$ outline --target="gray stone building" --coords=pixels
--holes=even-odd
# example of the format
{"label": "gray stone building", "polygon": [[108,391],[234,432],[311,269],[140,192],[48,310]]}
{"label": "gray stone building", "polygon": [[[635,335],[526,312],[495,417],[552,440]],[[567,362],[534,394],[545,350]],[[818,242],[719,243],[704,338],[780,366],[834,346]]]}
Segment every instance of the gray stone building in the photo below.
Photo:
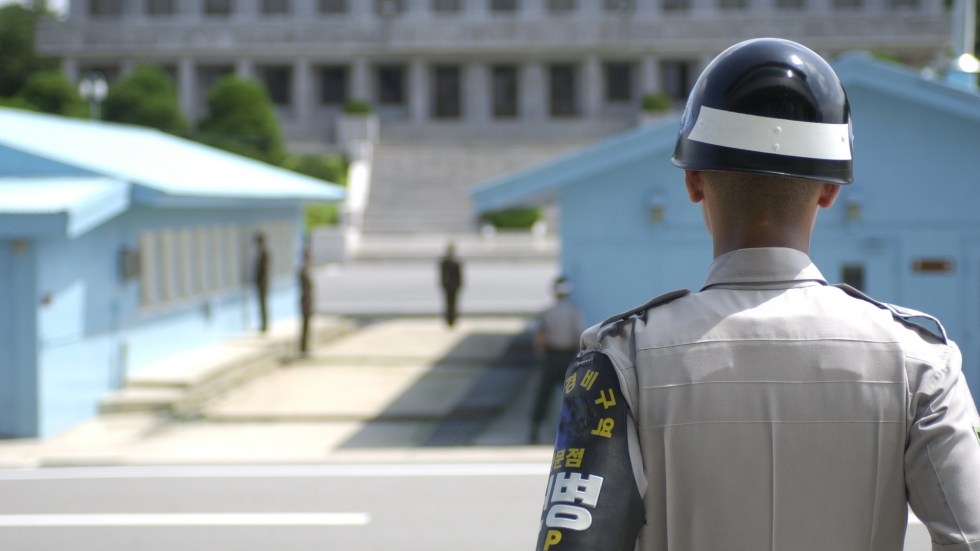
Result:
{"label": "gray stone building", "polygon": [[336,141],[335,122],[347,98],[369,101],[380,117],[384,139],[441,142],[527,140],[585,142],[635,125],[643,94],[664,90],[680,102],[703,67],[718,51],[739,40],[764,35],[795,39],[828,56],[852,49],[879,51],[922,66],[943,56],[950,45],[951,15],[940,0],[72,0],[66,20],[42,25],[38,35],[38,50],[61,57],[65,72],[76,81],[89,71],[99,71],[111,81],[142,63],[159,64],[175,79],[183,110],[193,120],[203,115],[207,88],[222,75],[232,73],[264,82],[278,108],[284,133],[294,149],[323,149]]}

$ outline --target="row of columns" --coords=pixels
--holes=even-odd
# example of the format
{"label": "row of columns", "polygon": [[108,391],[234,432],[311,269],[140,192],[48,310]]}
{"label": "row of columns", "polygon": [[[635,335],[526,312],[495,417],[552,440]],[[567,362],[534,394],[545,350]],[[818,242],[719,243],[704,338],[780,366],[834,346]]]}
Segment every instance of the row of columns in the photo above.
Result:
{"label": "row of columns", "polygon": [[[495,13],[490,8],[491,0],[460,0],[460,12],[449,17],[488,18],[506,17],[521,18],[553,17],[558,18],[585,18],[592,19],[603,16],[642,17],[658,16],[662,13],[664,0],[632,0],[632,7],[623,11],[606,10],[604,0],[578,0],[575,9],[568,12],[554,12],[549,9],[548,0],[517,0],[519,9],[511,14]],[[290,0],[289,14],[262,14],[262,0],[233,0],[231,19],[253,21],[263,18],[276,17],[302,20],[327,14],[320,14],[317,5],[318,0]],[[425,20],[439,19],[445,15],[432,11],[432,0],[390,0],[402,3],[402,12],[391,16],[396,19]],[[345,13],[339,15],[349,19],[367,21],[381,18],[375,4],[376,0],[347,0]],[[186,19],[198,19],[203,18],[205,0],[175,0],[175,17]],[[145,1],[119,1],[122,17],[131,18],[151,17],[147,14]],[[89,3],[96,0],[73,0],[70,5],[70,16],[73,21],[93,19],[89,12]],[[693,13],[716,12],[718,0],[689,0],[689,10]],[[832,9],[833,0],[806,0],[807,11],[825,12]],[[777,0],[748,0],[749,10],[770,11]],[[887,0],[864,0],[864,5],[871,11],[888,9]],[[921,0],[921,11],[939,12],[942,3],[929,0]]]}
{"label": "row of columns", "polygon": [[[493,96],[492,68],[497,62],[460,61],[462,119],[474,122],[491,121]],[[518,118],[525,120],[546,120],[549,116],[548,62],[513,61],[518,77]],[[432,118],[432,62],[426,58],[414,57],[404,62],[407,94],[404,106],[407,117],[414,122],[423,122]],[[335,65],[336,62],[307,57],[295,57],[291,63],[291,106],[293,117],[298,121],[309,120],[317,108],[315,67],[322,65]],[[577,62],[577,96],[580,117],[589,118],[598,116],[604,105],[605,77],[602,58],[597,54],[589,54]],[[176,84],[181,108],[192,120],[199,116],[204,92],[199,81],[199,67],[217,65],[212,61],[205,62],[188,56],[176,60]],[[372,83],[372,60],[361,55],[347,62],[349,97],[376,103],[377,94]],[[633,87],[636,95],[661,90],[660,58],[654,55],[647,55],[634,60]],[[240,58],[228,62],[238,77],[248,79],[257,78],[257,68],[272,64],[250,58]],[[69,78],[78,81],[84,68],[79,58],[65,58],[64,69]],[[126,59],[118,62],[121,75],[137,65],[136,60]],[[711,55],[687,61],[703,66]]]}

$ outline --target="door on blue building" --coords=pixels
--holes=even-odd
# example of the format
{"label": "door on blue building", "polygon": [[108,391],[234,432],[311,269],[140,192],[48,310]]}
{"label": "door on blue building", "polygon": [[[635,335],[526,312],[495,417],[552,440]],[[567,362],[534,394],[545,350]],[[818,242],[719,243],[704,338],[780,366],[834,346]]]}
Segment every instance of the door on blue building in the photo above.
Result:
{"label": "door on blue building", "polygon": [[35,436],[37,429],[37,375],[35,371],[34,294],[34,262],[33,243],[19,239],[6,240],[0,239],[0,438]]}
{"label": "door on blue building", "polygon": [[900,288],[896,266],[896,247],[893,241],[881,239],[867,239],[857,242],[849,240],[822,242],[811,249],[811,256],[829,283],[845,283],[879,300],[890,302],[899,302],[896,292]]}

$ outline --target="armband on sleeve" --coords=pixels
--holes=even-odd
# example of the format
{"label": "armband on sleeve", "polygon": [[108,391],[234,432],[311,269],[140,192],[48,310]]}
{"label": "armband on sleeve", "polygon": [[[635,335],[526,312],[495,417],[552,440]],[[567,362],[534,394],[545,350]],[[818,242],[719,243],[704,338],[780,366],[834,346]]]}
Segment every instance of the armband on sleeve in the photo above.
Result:
{"label": "armband on sleeve", "polygon": [[600,352],[589,352],[578,359],[567,371],[558,432],[545,498],[536,550],[541,551],[571,551],[580,550],[633,551],[639,531],[644,521],[643,504],[634,476],[628,449],[627,423],[629,414],[613,364]]}

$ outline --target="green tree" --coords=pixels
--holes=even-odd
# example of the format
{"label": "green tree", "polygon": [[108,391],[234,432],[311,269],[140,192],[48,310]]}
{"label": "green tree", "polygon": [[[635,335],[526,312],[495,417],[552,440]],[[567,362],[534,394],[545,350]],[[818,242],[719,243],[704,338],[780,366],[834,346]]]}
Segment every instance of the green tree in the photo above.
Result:
{"label": "green tree", "polygon": [[50,70],[35,73],[27,81],[16,97],[34,106],[39,110],[44,112],[75,117],[84,117],[88,115],[88,109],[77,90],[64,74],[56,70]]}
{"label": "green tree", "polygon": [[[348,162],[344,156],[335,154],[310,154],[306,155],[291,156],[283,167],[299,173],[346,187]],[[305,226],[308,232],[315,227],[323,225],[335,225],[339,222],[340,214],[340,205],[335,203],[312,203],[305,206]]]}
{"label": "green tree", "polygon": [[56,68],[57,62],[52,58],[37,55],[34,44],[35,29],[38,21],[48,15],[42,3],[33,8],[27,8],[17,4],[10,4],[0,7],[0,97],[11,97],[17,94],[24,86],[33,73]]}
{"label": "green tree", "polygon": [[283,140],[274,107],[264,86],[256,82],[241,79],[230,75],[217,80],[207,94],[208,114],[198,125],[198,140],[229,151],[244,155],[276,165],[282,165],[286,158]]}
{"label": "green tree", "polygon": [[185,133],[188,128],[187,122],[181,113],[175,88],[172,82],[163,70],[158,67],[147,65],[141,65],[111,86],[102,106],[104,120],[146,126],[173,133]]}

